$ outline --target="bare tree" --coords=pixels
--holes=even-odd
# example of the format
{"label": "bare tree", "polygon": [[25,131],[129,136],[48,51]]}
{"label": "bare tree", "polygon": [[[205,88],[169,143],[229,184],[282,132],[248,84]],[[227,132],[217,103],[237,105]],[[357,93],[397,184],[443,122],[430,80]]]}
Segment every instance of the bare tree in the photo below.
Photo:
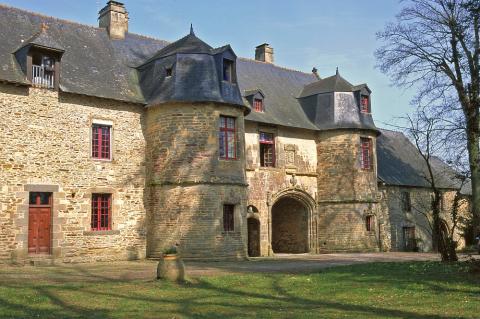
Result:
{"label": "bare tree", "polygon": [[413,102],[421,108],[427,107],[428,111],[435,117],[439,115],[450,121],[449,131],[458,143],[463,142],[467,155],[472,187],[472,208],[475,226],[480,230],[480,168],[479,164],[480,104],[480,76],[479,71],[480,37],[479,27],[480,9],[480,0],[402,0],[405,6],[397,16],[396,21],[387,25],[377,36],[384,43],[375,53],[380,69],[390,75],[394,84],[405,87],[414,87],[418,89],[418,93]]}
{"label": "bare tree", "polygon": [[[452,143],[450,131],[444,127],[449,125],[449,120],[442,117],[432,117],[423,110],[419,110],[413,116],[409,115],[406,118],[408,125],[404,130],[413,141],[419,153],[424,161],[427,173],[423,176],[429,185],[432,192],[430,207],[426,210],[419,208],[416,209],[425,216],[431,218],[432,241],[434,249],[440,253],[443,261],[457,261],[456,249],[457,245],[454,235],[459,225],[459,210],[462,203],[462,188],[469,179],[468,172],[468,168],[465,172],[464,156],[461,156],[461,147],[455,146],[455,142]],[[456,189],[452,205],[448,214],[443,214],[442,203],[442,187],[445,187],[445,180],[450,189]],[[450,164],[449,168],[445,165],[439,166],[441,159],[445,160]]]}

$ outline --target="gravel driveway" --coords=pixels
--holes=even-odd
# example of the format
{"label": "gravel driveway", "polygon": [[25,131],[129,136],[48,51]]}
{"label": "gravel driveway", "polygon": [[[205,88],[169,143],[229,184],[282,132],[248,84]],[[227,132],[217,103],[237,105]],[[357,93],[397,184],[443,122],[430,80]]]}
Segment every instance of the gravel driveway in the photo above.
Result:
{"label": "gravel driveway", "polygon": [[[278,255],[266,258],[262,257],[243,261],[211,261],[207,262],[189,261],[185,262],[188,277],[208,276],[235,273],[307,273],[334,266],[373,262],[392,262],[438,260],[438,254],[416,253],[348,253],[344,254],[330,254],[312,255],[308,254],[294,255]],[[0,265],[0,283],[22,280],[29,280],[53,282],[77,282],[105,280],[149,280],[155,278],[157,261],[153,260],[142,260],[140,261],[99,263],[89,264],[63,264],[49,267],[15,266]]]}

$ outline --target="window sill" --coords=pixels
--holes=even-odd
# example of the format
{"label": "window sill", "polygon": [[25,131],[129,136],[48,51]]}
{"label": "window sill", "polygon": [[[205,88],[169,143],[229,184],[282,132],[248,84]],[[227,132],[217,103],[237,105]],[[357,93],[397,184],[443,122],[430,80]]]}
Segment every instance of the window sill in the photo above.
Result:
{"label": "window sill", "polygon": [[227,83],[231,85],[237,85],[237,82],[233,82],[224,80],[222,80],[223,83]]}
{"label": "window sill", "polygon": [[97,236],[114,235],[119,235],[120,233],[120,231],[118,230],[106,230],[102,231],[84,231],[83,234],[85,236]]}
{"label": "window sill", "polygon": [[282,168],[278,167],[265,167],[259,166],[258,169],[258,171],[263,171],[278,172],[282,172],[283,170]]}
{"label": "window sill", "polygon": [[240,159],[236,158],[219,158],[220,161],[237,161]]}
{"label": "window sill", "polygon": [[109,159],[95,158],[92,157],[91,160],[101,162],[113,162],[113,159]]}

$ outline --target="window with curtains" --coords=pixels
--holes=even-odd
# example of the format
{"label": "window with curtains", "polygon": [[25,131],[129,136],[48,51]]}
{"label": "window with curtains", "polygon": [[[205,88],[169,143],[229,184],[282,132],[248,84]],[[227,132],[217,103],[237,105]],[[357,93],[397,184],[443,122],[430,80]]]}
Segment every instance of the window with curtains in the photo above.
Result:
{"label": "window with curtains", "polygon": [[234,207],[236,206],[229,204],[224,204],[223,207],[223,223],[224,227],[223,228],[225,232],[234,231]]}
{"label": "window with curtains", "polygon": [[271,133],[260,132],[259,136],[260,150],[260,166],[263,167],[275,167],[275,148],[274,135]]}
{"label": "window with curtains", "polygon": [[92,157],[96,159],[102,159],[111,160],[111,126],[107,125],[93,124],[92,127]]}
{"label": "window with curtains", "polygon": [[92,203],[91,212],[92,210],[91,219],[91,229],[95,231],[107,230],[111,230],[112,203],[112,194],[92,194]]}
{"label": "window with curtains", "polygon": [[236,119],[232,117],[220,116],[219,127],[219,157],[222,159],[237,159],[237,148],[236,143],[237,145],[236,130]]}
{"label": "window with curtains", "polygon": [[372,139],[362,137],[361,140],[361,168],[364,170],[371,170],[373,167],[373,156],[372,152],[373,150],[372,143]]}

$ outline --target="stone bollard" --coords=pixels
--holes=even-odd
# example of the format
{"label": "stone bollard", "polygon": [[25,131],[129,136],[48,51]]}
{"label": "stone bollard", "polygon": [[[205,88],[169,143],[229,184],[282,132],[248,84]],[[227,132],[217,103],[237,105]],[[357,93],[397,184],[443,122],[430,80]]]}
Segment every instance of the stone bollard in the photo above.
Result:
{"label": "stone bollard", "polygon": [[160,279],[177,282],[183,282],[185,279],[185,267],[183,262],[180,257],[177,256],[177,254],[165,254],[160,260],[158,264],[157,271],[157,279]]}

